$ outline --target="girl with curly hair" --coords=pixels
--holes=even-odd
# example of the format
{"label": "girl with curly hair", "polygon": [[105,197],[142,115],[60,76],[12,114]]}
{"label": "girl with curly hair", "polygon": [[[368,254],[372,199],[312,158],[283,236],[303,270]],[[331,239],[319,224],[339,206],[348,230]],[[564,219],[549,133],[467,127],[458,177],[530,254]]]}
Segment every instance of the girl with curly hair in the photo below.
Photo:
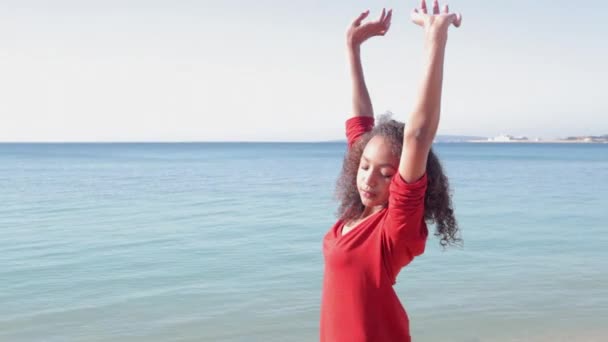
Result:
{"label": "girl with curly hair", "polygon": [[418,96],[406,125],[383,115],[374,127],[374,112],[364,79],[360,53],[360,44],[372,37],[385,35],[391,25],[392,11],[383,10],[379,20],[363,23],[370,11],[362,12],[347,30],[347,45],[353,84],[353,116],[345,122],[348,148],[337,184],[337,194],[341,203],[338,211],[339,219],[324,237],[323,250],[325,262],[320,327],[320,341],[327,342],[385,341],[411,341],[408,317],[393,288],[399,271],[424,251],[428,234],[427,223],[436,224],[435,234],[443,247],[460,242],[449,191],[449,185],[440,163],[431,148],[439,123],[444,58],[448,29],[451,25],[459,27],[462,19],[460,14],[450,12],[446,4],[441,10],[438,1],[434,0],[432,9],[428,12],[426,2],[422,0],[420,6],[412,11],[411,20],[424,29],[426,59]]}

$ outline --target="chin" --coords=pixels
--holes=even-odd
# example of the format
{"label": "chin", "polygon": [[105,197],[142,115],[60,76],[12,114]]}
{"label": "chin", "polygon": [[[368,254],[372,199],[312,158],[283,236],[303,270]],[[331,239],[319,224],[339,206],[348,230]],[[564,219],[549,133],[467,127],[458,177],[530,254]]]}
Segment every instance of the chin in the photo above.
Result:
{"label": "chin", "polygon": [[373,207],[378,205],[375,200],[371,200],[360,195],[360,197],[362,204],[366,207]]}
{"label": "chin", "polygon": [[370,207],[387,206],[388,204],[388,200],[384,201],[380,201],[377,199],[375,199],[371,200],[362,196],[360,196],[361,201],[364,206],[366,207]]}

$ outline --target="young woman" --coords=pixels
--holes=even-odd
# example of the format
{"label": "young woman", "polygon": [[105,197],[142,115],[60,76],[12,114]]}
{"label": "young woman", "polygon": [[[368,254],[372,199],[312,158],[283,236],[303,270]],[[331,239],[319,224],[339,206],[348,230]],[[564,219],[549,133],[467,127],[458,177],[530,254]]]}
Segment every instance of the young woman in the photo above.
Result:
{"label": "young woman", "polygon": [[436,233],[443,246],[459,242],[457,225],[453,214],[447,178],[431,148],[439,122],[443,67],[448,28],[452,25],[459,27],[462,16],[450,12],[446,4],[441,11],[437,0],[429,12],[423,0],[419,8],[414,9],[411,16],[414,23],[424,28],[426,60],[420,90],[407,124],[400,123],[385,116],[374,127],[374,113],[364,79],[360,55],[360,45],[371,37],[384,35],[389,29],[393,10],[384,11],[377,21],[362,23],[370,11],[365,11],[353,22],[347,33],[347,43],[353,83],[353,117],[346,121],[346,133],[349,146],[337,187],[340,200],[339,219],[324,237],[323,248],[325,263],[320,328],[320,340],[324,342],[389,341],[411,341],[408,317],[393,288],[399,271],[424,251],[428,233],[427,222],[436,224]]}

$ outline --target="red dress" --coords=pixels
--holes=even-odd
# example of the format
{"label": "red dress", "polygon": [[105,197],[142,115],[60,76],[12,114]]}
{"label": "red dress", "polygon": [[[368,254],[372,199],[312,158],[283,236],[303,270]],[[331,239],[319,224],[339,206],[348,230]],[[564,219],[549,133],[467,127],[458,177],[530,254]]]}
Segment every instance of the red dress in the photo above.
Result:
{"label": "red dress", "polygon": [[[342,237],[341,233],[344,223],[339,219],[325,236],[323,242],[323,251],[325,263],[320,326],[320,342],[392,341],[411,341],[409,330],[409,319],[393,288],[398,272],[416,257],[424,252],[428,232],[424,217],[424,199],[427,186],[427,176],[426,172],[417,182],[406,183],[397,171],[391,181],[389,199],[387,207],[371,215]],[[373,127],[373,118],[365,117],[350,118],[346,123],[349,147],[362,134]]]}

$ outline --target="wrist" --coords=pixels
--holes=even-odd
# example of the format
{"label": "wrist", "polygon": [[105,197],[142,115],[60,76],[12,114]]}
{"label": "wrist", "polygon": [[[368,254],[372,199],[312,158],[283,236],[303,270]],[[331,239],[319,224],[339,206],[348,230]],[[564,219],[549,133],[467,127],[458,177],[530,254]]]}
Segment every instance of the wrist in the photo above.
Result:
{"label": "wrist", "polygon": [[349,54],[352,55],[359,55],[360,53],[360,44],[353,43],[351,42],[347,42],[347,49]]}
{"label": "wrist", "polygon": [[444,49],[447,43],[447,32],[439,32],[429,31],[426,33],[425,42],[425,46],[430,49]]}

